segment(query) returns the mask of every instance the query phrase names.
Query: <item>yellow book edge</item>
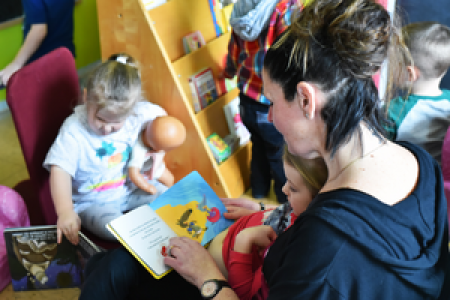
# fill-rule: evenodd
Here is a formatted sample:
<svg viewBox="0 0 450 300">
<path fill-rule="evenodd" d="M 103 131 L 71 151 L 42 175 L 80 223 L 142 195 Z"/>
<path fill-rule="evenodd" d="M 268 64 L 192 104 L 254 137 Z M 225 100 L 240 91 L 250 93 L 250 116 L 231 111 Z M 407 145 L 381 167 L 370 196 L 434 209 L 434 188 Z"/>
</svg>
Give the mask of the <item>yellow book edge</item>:
<svg viewBox="0 0 450 300">
<path fill-rule="evenodd" d="M 154 272 L 152 268 L 147 265 L 140 257 L 140 256 L 135 253 L 131 248 L 121 237 L 110 225 L 111 224 L 107 224 L 107 227 L 110 231 L 123 246 L 137 259 L 156 279 L 159 279 L 163 277 L 172 271 L 173 269 L 171 268 L 167 271 L 159 275 Z"/>
</svg>

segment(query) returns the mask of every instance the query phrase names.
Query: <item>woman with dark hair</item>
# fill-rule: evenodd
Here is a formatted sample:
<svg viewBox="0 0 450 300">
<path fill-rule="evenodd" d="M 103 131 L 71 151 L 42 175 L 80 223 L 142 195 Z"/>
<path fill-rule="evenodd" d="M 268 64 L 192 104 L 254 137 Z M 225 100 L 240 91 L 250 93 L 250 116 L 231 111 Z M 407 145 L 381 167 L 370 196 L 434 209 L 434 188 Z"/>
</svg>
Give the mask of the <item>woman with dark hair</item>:
<svg viewBox="0 0 450 300">
<path fill-rule="evenodd" d="M 382 127 L 383 116 L 377 90 L 371 76 L 377 72 L 386 58 L 399 70 L 403 70 L 404 60 L 409 54 L 403 42 L 400 31 L 383 7 L 371 0 L 316 0 L 304 8 L 300 16 L 270 49 L 265 56 L 263 72 L 264 93 L 271 103 L 269 119 L 283 135 L 290 153 L 305 158 L 322 157 L 327 165 L 328 177 L 324 187 L 291 227 L 278 236 L 264 259 L 263 272 L 268 289 L 268 299 L 409 299 L 449 299 L 450 293 L 448 247 L 448 228 L 441 170 L 435 161 L 422 149 L 409 143 L 392 143 L 385 138 Z M 187 238 L 174 238 L 170 241 L 172 257 L 165 257 L 165 262 L 201 291 L 204 299 L 238 299 L 224 281 L 224 277 L 206 250 L 199 244 Z M 407 77 L 396 73 L 389 83 Z M 253 204 L 243 201 L 240 206 L 250 208 Z M 228 207 L 238 214 L 239 207 Z"/>
<path fill-rule="evenodd" d="M 448 299 L 450 285 L 445 283 L 448 279 L 448 227 L 446 219 L 446 205 L 440 168 L 434 160 L 422 149 L 409 143 L 393 143 L 384 138 L 382 126 L 383 114 L 379 111 L 380 101 L 372 77 L 388 56 L 392 65 L 401 70 L 409 53 L 403 43 L 400 31 L 384 8 L 370 0 L 317 0 L 304 8 L 300 16 L 266 54 L 263 72 L 264 94 L 272 103 L 269 118 L 283 135 L 291 153 L 306 158 L 323 157 L 328 167 L 329 176 L 323 188 L 307 209 L 288 230 L 278 236 L 264 260 L 263 272 L 269 288 L 269 299 Z M 180 274 L 200 289 L 207 279 L 221 278 L 208 261 L 200 247 L 184 239 L 173 239 L 173 258 L 167 258 L 166 263 L 174 267 Z M 214 299 L 231 299 L 232 290 L 226 289 Z M 407 76 L 395 74 L 390 78 L 390 83 Z"/>
</svg>

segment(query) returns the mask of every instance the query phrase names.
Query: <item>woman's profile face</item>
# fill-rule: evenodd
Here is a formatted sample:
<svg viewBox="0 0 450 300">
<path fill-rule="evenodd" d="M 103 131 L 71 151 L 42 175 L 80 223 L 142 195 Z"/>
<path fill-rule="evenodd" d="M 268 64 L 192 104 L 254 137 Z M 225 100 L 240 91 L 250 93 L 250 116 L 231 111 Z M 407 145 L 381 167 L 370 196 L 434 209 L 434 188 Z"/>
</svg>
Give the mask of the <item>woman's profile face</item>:
<svg viewBox="0 0 450 300">
<path fill-rule="evenodd" d="M 278 131 L 282 134 L 290 152 L 295 155 L 308 158 L 312 155 L 311 141 L 309 139 L 311 129 L 305 121 L 305 117 L 304 114 L 296 100 L 288 102 L 285 98 L 284 93 L 281 86 L 272 80 L 264 68 L 262 73 L 263 85 L 264 96 L 272 103 L 268 116 L 268 120 L 274 124 Z"/>
</svg>

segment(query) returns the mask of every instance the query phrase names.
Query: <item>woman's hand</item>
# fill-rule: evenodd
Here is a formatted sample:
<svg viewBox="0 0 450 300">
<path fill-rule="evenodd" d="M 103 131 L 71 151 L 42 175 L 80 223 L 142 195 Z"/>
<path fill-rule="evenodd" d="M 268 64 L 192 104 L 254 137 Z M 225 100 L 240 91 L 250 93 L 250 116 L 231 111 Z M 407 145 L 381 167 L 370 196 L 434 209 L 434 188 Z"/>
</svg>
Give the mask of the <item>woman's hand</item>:
<svg viewBox="0 0 450 300">
<path fill-rule="evenodd" d="M 204 281 L 208 279 L 225 279 L 211 256 L 205 248 L 198 242 L 186 237 L 176 237 L 170 239 L 169 245 L 170 249 L 170 256 L 167 256 L 163 259 L 165 264 L 173 268 L 183 277 L 189 282 L 200 288 Z"/>
<path fill-rule="evenodd" d="M 221 198 L 221 200 L 224 204 L 226 206 L 227 212 L 224 213 L 224 217 L 228 219 L 232 219 L 234 220 L 238 219 L 243 216 L 249 215 L 260 210 L 260 205 L 254 201 L 250 199 L 246 198 Z"/>
<path fill-rule="evenodd" d="M 247 228 L 237 234 L 233 250 L 237 252 L 246 253 L 250 253 L 254 244 L 260 251 L 266 248 L 275 240 L 277 236 L 275 232 L 271 226 L 267 225 L 258 226 Z"/>
<path fill-rule="evenodd" d="M 57 243 L 61 243 L 62 237 L 63 233 L 66 237 L 72 244 L 77 245 L 79 240 L 78 232 L 81 227 L 81 221 L 77 213 L 73 210 L 69 210 L 63 213 L 58 216 L 57 225 Z"/>
</svg>

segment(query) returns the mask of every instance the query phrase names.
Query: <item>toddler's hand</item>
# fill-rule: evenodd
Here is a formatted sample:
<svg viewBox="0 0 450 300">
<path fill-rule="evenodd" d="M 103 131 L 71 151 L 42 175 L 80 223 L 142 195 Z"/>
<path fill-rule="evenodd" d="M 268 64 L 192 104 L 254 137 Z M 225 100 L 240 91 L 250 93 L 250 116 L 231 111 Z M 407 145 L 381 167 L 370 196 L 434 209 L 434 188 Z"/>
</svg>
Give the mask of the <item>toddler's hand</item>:
<svg viewBox="0 0 450 300">
<path fill-rule="evenodd" d="M 252 246 L 254 245 L 261 250 L 266 248 L 275 240 L 277 236 L 275 232 L 270 225 L 261 225 L 258 226 L 247 228 L 237 234 L 234 246 L 234 251 L 244 253 L 251 253 Z"/>
<path fill-rule="evenodd" d="M 79 240 L 78 232 L 81 227 L 81 221 L 78 215 L 75 211 L 72 210 L 65 212 L 58 216 L 57 225 L 57 243 L 61 243 L 62 237 L 63 233 L 66 237 L 72 244 L 77 245 Z"/>
<path fill-rule="evenodd" d="M 246 198 L 221 198 L 221 200 L 226 207 L 227 211 L 224 213 L 224 217 L 228 219 L 232 219 L 234 220 L 238 219 L 243 216 L 249 215 L 260 210 L 260 205 L 254 201 L 250 199 Z"/>
</svg>

